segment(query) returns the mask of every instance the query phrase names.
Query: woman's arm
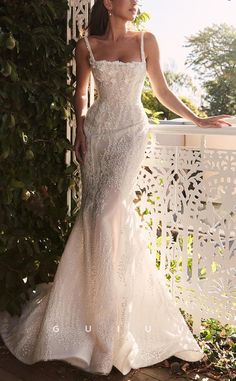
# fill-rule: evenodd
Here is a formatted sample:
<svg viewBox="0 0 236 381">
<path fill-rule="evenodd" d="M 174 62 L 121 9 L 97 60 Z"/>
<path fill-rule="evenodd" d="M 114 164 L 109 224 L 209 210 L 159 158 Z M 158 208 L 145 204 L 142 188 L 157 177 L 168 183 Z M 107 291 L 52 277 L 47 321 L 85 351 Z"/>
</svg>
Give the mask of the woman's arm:
<svg viewBox="0 0 236 381">
<path fill-rule="evenodd" d="M 89 53 L 83 38 L 82 38 L 77 41 L 75 49 L 76 69 L 76 86 L 74 98 L 74 102 L 76 119 L 76 134 L 74 146 L 75 154 L 78 161 L 83 165 L 85 154 L 87 149 L 87 145 L 86 136 L 83 129 L 84 121 L 87 111 L 87 100 L 89 77 L 91 69 L 89 64 L 88 57 Z"/>
<path fill-rule="evenodd" d="M 82 132 L 84 119 L 87 112 L 87 100 L 89 77 L 91 69 L 89 64 L 88 57 L 89 52 L 86 46 L 83 38 L 80 38 L 76 44 L 75 50 L 76 70 L 76 86 L 74 98 L 74 102 L 76 119 L 76 134 Z"/>
<path fill-rule="evenodd" d="M 145 43 L 144 41 L 145 51 L 147 55 L 147 72 L 154 94 L 160 101 L 164 105 L 169 109 L 182 117 L 187 119 L 191 121 L 200 127 L 221 127 L 221 125 L 232 125 L 220 118 L 229 117 L 232 115 L 222 115 L 214 116 L 206 118 L 200 118 L 195 114 L 172 92 L 167 83 L 161 68 L 160 61 L 160 52 L 157 40 L 154 34 L 150 32 L 146 31 L 144 35 Z"/>
</svg>

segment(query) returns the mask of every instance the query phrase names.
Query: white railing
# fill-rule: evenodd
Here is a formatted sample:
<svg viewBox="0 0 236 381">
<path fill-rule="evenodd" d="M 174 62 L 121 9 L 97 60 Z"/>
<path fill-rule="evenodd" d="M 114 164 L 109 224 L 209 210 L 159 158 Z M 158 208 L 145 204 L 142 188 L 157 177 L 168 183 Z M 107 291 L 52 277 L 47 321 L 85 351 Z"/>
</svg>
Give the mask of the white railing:
<svg viewBox="0 0 236 381">
<path fill-rule="evenodd" d="M 193 331 L 199 334 L 201 318 L 216 318 L 222 323 L 236 324 L 236 181 L 236 127 L 209 128 L 202 129 L 194 125 L 176 123 L 169 121 L 159 125 L 150 125 L 150 132 L 146 152 L 138 178 L 135 201 L 138 213 L 142 216 L 142 226 L 150 231 L 150 252 L 153 257 L 153 261 L 162 272 L 166 274 L 167 283 L 179 307 L 193 316 Z"/>
<path fill-rule="evenodd" d="M 193 331 L 199 333 L 201 318 L 214 318 L 223 323 L 236 324 L 235 316 L 236 306 L 236 215 L 236 128 L 226 127 L 219 129 L 201 129 L 196 126 L 172 121 L 163 123 L 157 126 L 150 124 L 150 134 L 145 157 L 137 181 L 137 192 L 134 197 L 138 213 L 142 215 L 141 223 L 150 233 L 150 251 L 156 266 L 166 274 L 167 284 L 176 299 L 177 304 L 193 316 Z M 77 40 L 80 36 L 81 27 L 88 24 L 88 15 L 94 0 L 68 0 L 67 27 L 67 43 L 72 39 Z M 67 165 L 76 164 L 77 168 L 74 173 L 75 185 L 68 189 L 67 198 L 69 214 L 76 214 L 80 206 L 82 186 L 79 167 L 74 154 L 68 151 L 65 158 Z M 67 122 L 67 137 L 73 144 L 75 136 L 75 117 Z M 91 75 L 89 83 L 89 106 L 94 102 L 94 82 Z M 74 58 L 68 65 L 68 83 L 70 83 L 72 74 L 76 73 Z"/>
<path fill-rule="evenodd" d="M 94 3 L 94 0 L 68 0 L 67 23 L 67 41 L 68 45 L 72 39 L 76 41 L 82 36 L 83 28 L 88 25 L 88 19 L 90 10 Z M 77 213 L 80 206 L 81 198 L 80 190 L 81 188 L 81 177 L 79 165 L 73 174 L 75 185 L 70 187 L 67 193 L 67 197 L 68 213 L 69 215 Z M 76 124 L 75 115 L 73 115 L 73 119 L 71 121 L 68 117 L 66 129 L 66 136 L 72 144 L 75 140 Z M 67 65 L 67 84 L 72 84 L 72 75 L 76 77 L 76 64 L 74 56 L 71 61 Z M 91 74 L 89 82 L 89 102 L 88 107 L 91 106 L 94 101 L 94 81 Z M 68 150 L 66 154 L 65 161 L 68 166 L 74 163 L 77 165 L 79 164 L 76 159 L 75 154 Z"/>
</svg>

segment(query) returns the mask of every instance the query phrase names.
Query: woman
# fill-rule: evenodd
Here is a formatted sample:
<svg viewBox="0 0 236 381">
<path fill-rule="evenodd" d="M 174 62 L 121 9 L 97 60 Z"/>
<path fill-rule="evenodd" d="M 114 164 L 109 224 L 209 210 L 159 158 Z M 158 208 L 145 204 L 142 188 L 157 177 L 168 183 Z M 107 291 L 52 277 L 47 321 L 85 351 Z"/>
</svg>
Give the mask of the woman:
<svg viewBox="0 0 236 381">
<path fill-rule="evenodd" d="M 119 1 L 113 0 L 97 0 L 92 10 L 90 19 L 89 32 L 92 36 L 88 39 L 95 56 L 99 60 L 105 58 L 109 60 L 114 60 L 119 56 L 124 61 L 140 60 L 137 49 L 139 41 L 140 33 L 127 31 L 129 23 L 134 20 L 137 14 L 137 1 L 125 0 Z M 145 49 L 146 71 L 151 83 L 154 94 L 165 106 L 179 115 L 191 121 L 199 127 L 204 128 L 218 128 L 232 124 L 222 119 L 232 115 L 221 115 L 204 118 L 199 117 L 195 114 L 178 98 L 173 93 L 168 86 L 162 71 L 160 64 L 160 53 L 158 43 L 154 34 L 150 32 L 145 32 L 144 39 Z M 76 97 L 76 108 L 77 130 L 75 145 L 75 151 L 78 161 L 82 164 L 86 150 L 86 135 L 83 131 L 83 125 L 87 107 L 87 89 L 91 67 L 88 58 L 89 53 L 84 43 L 84 37 L 77 41 L 76 50 L 77 78 Z M 106 70 L 109 71 L 109 64 Z"/>
<path fill-rule="evenodd" d="M 196 341 L 165 285 L 165 279 L 153 265 L 148 248 L 148 238 L 140 227 L 133 203 L 135 182 L 144 154 L 147 140 L 148 120 L 141 103 L 141 92 L 147 71 L 155 93 L 162 102 L 175 112 L 202 127 L 218 127 L 230 124 L 223 121 L 223 115 L 203 119 L 196 116 L 168 89 L 160 67 L 158 45 L 153 33 L 128 31 L 127 26 L 137 15 L 137 5 L 135 0 L 97 0 L 92 10 L 90 22 L 90 36 L 79 39 L 76 46 L 77 84 L 75 97 L 77 125 L 75 148 L 76 155 L 81 164 L 83 190 L 81 207 L 59 263 L 53 283 L 39 285 L 26 304 L 20 318 L 10 316 L 6 311 L 0 314 L 0 333 L 7 346 L 18 359 L 29 364 L 42 360 L 62 359 L 90 373 L 109 375 L 113 365 L 124 375 L 132 369 L 155 364 L 173 355 L 188 361 L 197 361 L 203 357 L 203 352 Z M 90 69 L 93 73 L 99 96 L 87 112 L 87 89 Z"/>
</svg>

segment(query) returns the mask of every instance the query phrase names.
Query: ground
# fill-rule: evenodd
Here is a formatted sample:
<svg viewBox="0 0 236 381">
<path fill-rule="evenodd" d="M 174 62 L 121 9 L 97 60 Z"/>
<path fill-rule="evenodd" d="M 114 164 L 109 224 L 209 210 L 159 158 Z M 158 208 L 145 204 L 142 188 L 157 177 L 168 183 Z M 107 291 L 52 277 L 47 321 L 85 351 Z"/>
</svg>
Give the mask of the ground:
<svg viewBox="0 0 236 381">
<path fill-rule="evenodd" d="M 191 372 L 187 371 L 186 364 L 180 360 L 173 357 L 171 362 L 167 360 L 159 364 L 150 367 L 129 371 L 131 372 L 124 377 L 114 366 L 110 375 L 106 376 L 91 375 L 91 374 L 84 372 L 73 366 L 62 361 L 53 361 L 39 362 L 32 365 L 27 365 L 17 360 L 9 351 L 0 339 L 0 381 L 82 381 L 188 381 L 186 380 L 211 381 L 216 380 L 216 378 L 210 378 L 205 375 L 197 374 L 196 371 Z M 185 364 L 185 371 L 181 369 Z M 219 379 L 217 380 L 224 381 L 223 379 Z"/>
</svg>

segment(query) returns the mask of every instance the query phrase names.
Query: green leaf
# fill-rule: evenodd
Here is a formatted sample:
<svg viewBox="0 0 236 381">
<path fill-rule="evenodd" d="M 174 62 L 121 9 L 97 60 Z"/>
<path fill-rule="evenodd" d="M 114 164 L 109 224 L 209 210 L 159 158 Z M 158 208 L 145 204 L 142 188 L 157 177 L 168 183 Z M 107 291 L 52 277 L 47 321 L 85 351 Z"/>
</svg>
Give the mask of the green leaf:
<svg viewBox="0 0 236 381">
<path fill-rule="evenodd" d="M 13 178 L 10 183 L 10 185 L 14 188 L 23 188 L 25 187 L 25 183 L 19 180 Z"/>
</svg>

